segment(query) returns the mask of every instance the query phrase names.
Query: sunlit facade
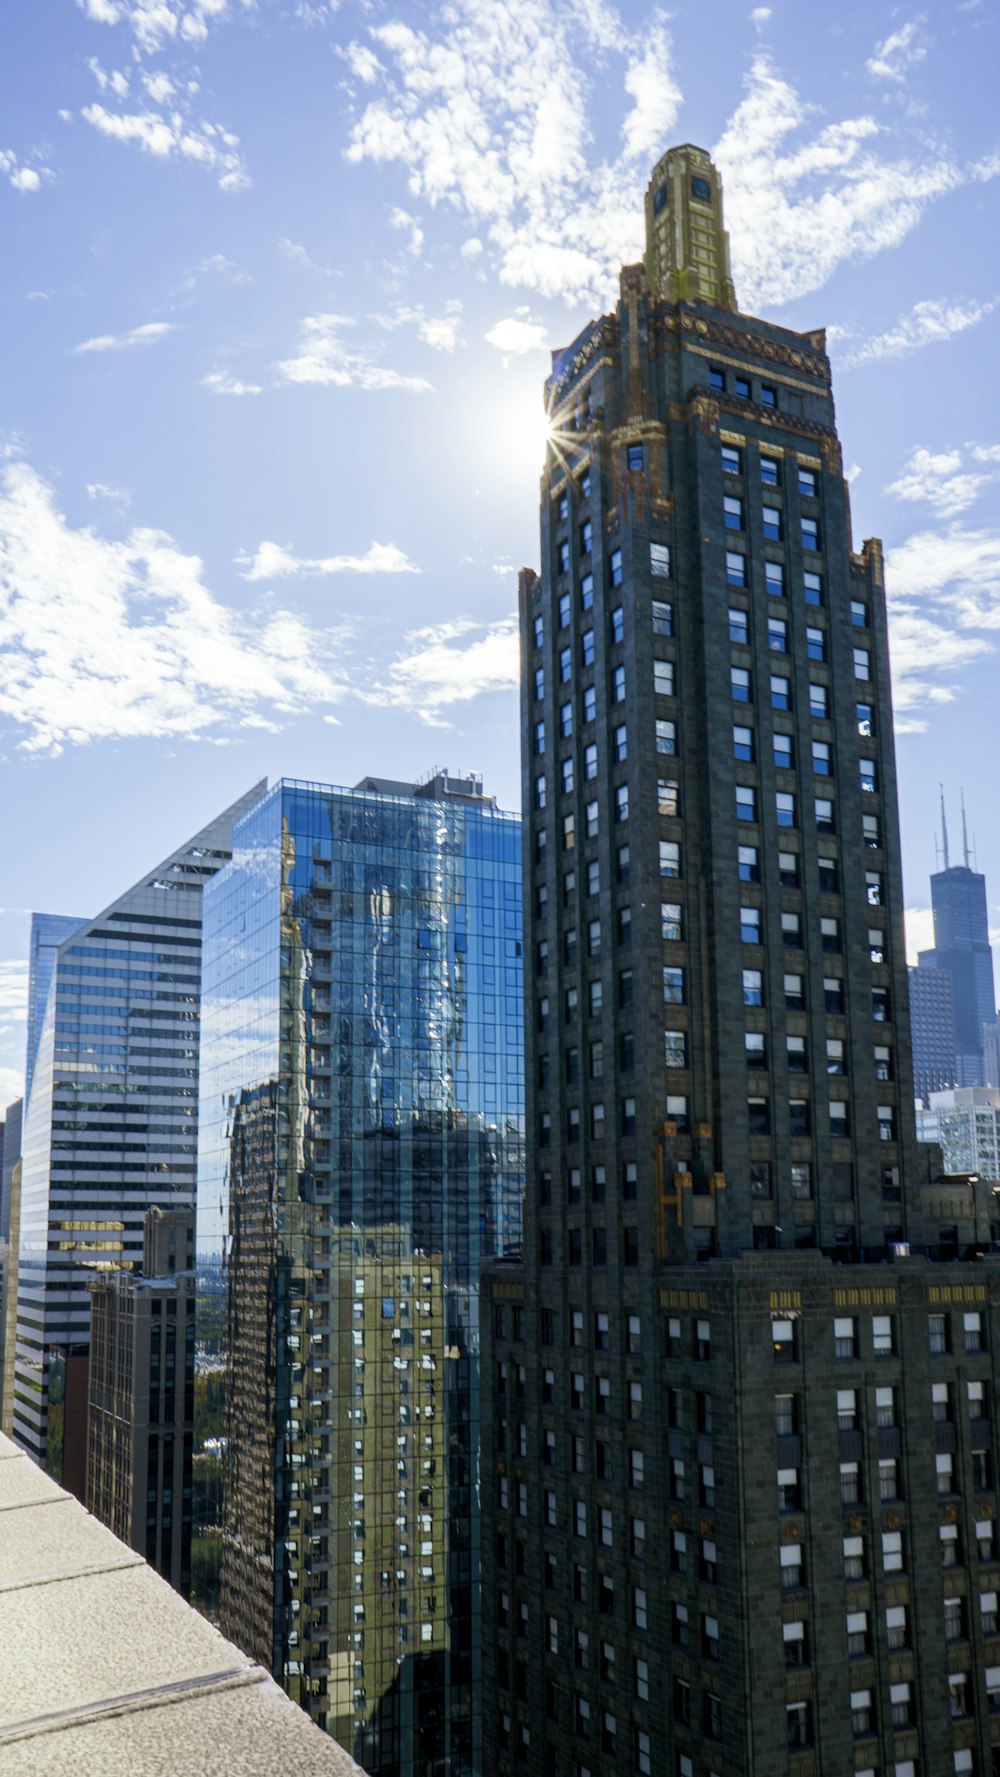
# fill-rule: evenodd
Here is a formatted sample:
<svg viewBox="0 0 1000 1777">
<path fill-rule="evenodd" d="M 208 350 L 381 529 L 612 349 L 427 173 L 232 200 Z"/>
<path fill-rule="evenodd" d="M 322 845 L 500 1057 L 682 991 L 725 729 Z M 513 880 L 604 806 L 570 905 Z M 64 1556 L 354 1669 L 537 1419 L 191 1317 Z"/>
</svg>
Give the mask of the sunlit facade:
<svg viewBox="0 0 1000 1777">
<path fill-rule="evenodd" d="M 354 790 L 284 781 L 236 829 L 233 862 L 206 891 L 204 1033 L 198 1197 L 199 1390 L 226 1360 L 221 1493 L 213 1500 L 209 1483 L 219 1442 L 195 1451 L 195 1473 L 206 1522 L 195 1528 L 201 1602 L 371 1774 L 479 1771 L 478 1286 L 480 1262 L 519 1243 L 523 1168 L 520 823 L 482 794 L 481 780 L 440 774 L 422 787 L 368 778 Z M 222 1526 L 217 1594 L 206 1571 L 214 1524 Z"/>
</svg>

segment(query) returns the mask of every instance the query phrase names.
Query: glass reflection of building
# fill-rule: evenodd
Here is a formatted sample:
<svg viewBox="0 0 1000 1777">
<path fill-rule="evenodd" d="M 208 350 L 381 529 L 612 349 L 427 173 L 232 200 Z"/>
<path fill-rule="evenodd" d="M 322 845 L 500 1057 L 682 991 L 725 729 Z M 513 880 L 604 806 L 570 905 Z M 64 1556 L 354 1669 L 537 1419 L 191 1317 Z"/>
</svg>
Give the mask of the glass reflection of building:
<svg viewBox="0 0 1000 1777">
<path fill-rule="evenodd" d="M 236 827 L 233 861 L 206 890 L 201 1121 L 198 1192 L 199 1386 L 204 1389 L 227 1351 L 225 1406 L 195 1460 L 204 1605 L 371 1774 L 479 1771 L 478 1275 L 481 1262 L 520 1240 L 523 1145 L 520 823 L 482 795 L 481 780 L 440 774 L 422 787 L 367 778 L 354 790 L 284 781 Z M 207 1558 L 215 1524 L 222 1529 L 217 1599 Z M 208 1476 L 222 1447 L 222 1496 L 213 1498 Z"/>
</svg>

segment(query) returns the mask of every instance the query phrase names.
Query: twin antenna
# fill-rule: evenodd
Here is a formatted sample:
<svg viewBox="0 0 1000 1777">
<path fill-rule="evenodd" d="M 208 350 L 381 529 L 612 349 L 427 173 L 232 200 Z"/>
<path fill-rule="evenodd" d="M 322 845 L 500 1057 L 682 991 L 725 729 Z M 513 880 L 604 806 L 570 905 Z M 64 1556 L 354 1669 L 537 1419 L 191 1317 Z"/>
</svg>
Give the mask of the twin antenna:
<svg viewBox="0 0 1000 1777">
<path fill-rule="evenodd" d="M 943 855 L 943 869 L 949 869 L 949 848 L 943 785 L 939 785 L 941 805 L 941 827 L 942 837 L 940 846 L 935 838 L 936 859 L 940 861 Z M 961 805 L 964 865 L 966 869 L 975 868 L 975 843 L 973 839 L 972 863 L 970 866 L 970 855 L 964 799 L 964 790 L 960 791 Z"/>
</svg>

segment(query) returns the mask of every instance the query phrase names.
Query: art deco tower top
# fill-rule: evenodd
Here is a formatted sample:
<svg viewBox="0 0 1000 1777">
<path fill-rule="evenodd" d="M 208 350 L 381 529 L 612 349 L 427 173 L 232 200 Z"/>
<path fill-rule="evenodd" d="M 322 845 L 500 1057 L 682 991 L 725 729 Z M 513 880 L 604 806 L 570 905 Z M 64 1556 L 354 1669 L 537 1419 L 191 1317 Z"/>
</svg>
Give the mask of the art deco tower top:
<svg viewBox="0 0 1000 1777">
<path fill-rule="evenodd" d="M 655 166 L 645 197 L 646 233 L 645 268 L 653 297 L 674 302 L 704 302 L 736 312 L 737 306 L 730 268 L 728 236 L 723 225 L 722 179 L 705 151 L 688 143 L 669 150 Z"/>
</svg>

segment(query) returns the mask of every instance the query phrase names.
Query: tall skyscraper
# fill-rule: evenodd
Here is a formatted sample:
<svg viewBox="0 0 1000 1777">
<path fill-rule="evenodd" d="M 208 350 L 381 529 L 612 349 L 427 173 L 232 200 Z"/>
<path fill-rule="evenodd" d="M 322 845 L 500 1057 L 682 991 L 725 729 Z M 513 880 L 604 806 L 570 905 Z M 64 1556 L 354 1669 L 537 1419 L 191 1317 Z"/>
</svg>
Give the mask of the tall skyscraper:
<svg viewBox="0 0 1000 1777">
<path fill-rule="evenodd" d="M 29 946 L 29 991 L 28 996 L 25 1086 L 24 1100 L 28 1100 L 41 1035 L 48 992 L 60 944 L 77 931 L 86 922 L 76 917 L 37 913 L 32 913 Z"/>
<path fill-rule="evenodd" d="M 915 1096 L 917 1100 L 927 1107 L 931 1094 L 953 1088 L 958 1076 L 958 1069 L 952 977 L 948 968 L 912 967 L 908 970 Z"/>
<path fill-rule="evenodd" d="M 92 1280 L 90 1291 L 86 1502 L 88 1509 L 186 1597 L 190 1587 L 192 1511 L 193 1395 L 195 1317 L 194 1206 L 166 1210 L 155 1204 L 145 1215 L 142 1270 L 109 1269 Z"/>
<path fill-rule="evenodd" d="M 705 152 L 687 145 L 665 155 L 648 186 L 646 260 L 622 270 L 620 303 L 555 357 L 545 396 L 552 431 L 541 485 L 541 574 L 521 574 L 528 1165 L 524 1255 L 489 1267 L 484 1280 L 484 1725 L 496 1777 L 659 1777 L 990 1773 L 1000 1688 L 994 1398 L 1000 1277 L 994 1259 L 939 1266 L 927 1157 L 915 1138 L 890 683 L 881 546 L 853 547 L 823 332 L 798 334 L 736 310 L 717 173 Z"/>
<path fill-rule="evenodd" d="M 15 1440 L 83 1498 L 86 1460 L 86 1356 L 89 1338 L 89 1284 L 94 1274 L 141 1260 L 145 1211 L 155 1202 L 167 1207 L 193 1202 L 196 1164 L 202 888 L 228 858 L 233 820 L 259 797 L 265 785 L 258 785 L 95 918 L 69 933 L 52 957 L 44 944 L 32 949 L 32 961 L 49 976 L 45 992 L 34 978 L 29 992 L 35 1006 L 44 1006 L 23 1130 L 18 1238 L 19 1253 L 12 1427 Z"/>
<path fill-rule="evenodd" d="M 227 1351 L 224 1498 L 208 1512 L 222 1527 L 219 1623 L 373 1774 L 473 1773 L 484 1769 L 479 1709 L 479 1276 L 481 1263 L 519 1242 L 523 1172 L 523 1092 L 520 823 L 483 794 L 481 779 L 440 774 L 421 786 L 367 777 L 354 789 L 284 781 L 235 828 L 233 861 L 206 890 L 204 1025 L 198 1195 L 199 1386 Z M 196 1475 L 209 1466 L 196 1449 Z"/>
<path fill-rule="evenodd" d="M 942 795 L 942 851 L 944 868 L 930 877 L 935 940 L 934 947 L 918 954 L 919 969 L 944 970 L 951 980 L 956 1060 L 954 1077 L 942 1086 L 974 1087 L 986 1083 L 984 1068 L 984 1028 L 994 1025 L 997 1014 L 985 876 L 970 867 L 964 801 L 962 806 L 963 864 L 950 865 L 944 803 Z"/>
</svg>

